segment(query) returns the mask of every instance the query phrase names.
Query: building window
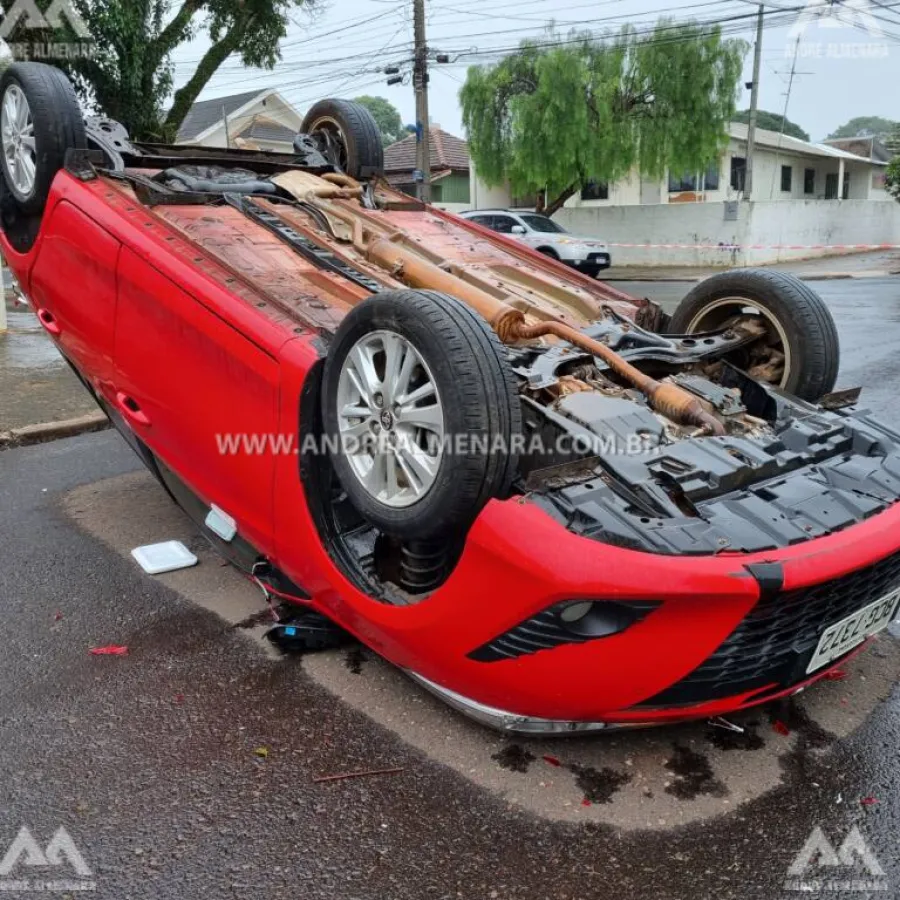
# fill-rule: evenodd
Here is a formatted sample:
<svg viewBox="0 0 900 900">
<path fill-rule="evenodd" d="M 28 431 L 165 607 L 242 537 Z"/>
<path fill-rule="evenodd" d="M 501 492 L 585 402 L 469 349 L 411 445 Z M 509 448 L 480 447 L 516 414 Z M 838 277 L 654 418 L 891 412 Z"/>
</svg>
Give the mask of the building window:
<svg viewBox="0 0 900 900">
<path fill-rule="evenodd" d="M 741 192 L 745 191 L 746 169 L 746 158 L 734 156 L 731 160 L 731 175 L 730 180 L 731 188 L 736 191 Z"/>
<path fill-rule="evenodd" d="M 792 177 L 793 171 L 792 167 L 783 165 L 781 168 L 781 192 L 792 192 Z"/>
<path fill-rule="evenodd" d="M 712 162 L 705 172 L 686 174 L 680 177 L 676 177 L 670 172 L 668 189 L 670 193 L 719 190 L 719 167 L 718 162 Z"/>
<path fill-rule="evenodd" d="M 609 186 L 607 182 L 590 180 L 581 188 L 581 199 L 586 201 L 595 200 L 609 200 Z"/>
<path fill-rule="evenodd" d="M 702 189 L 708 191 L 715 191 L 719 189 L 720 177 L 720 171 L 719 162 L 716 161 L 710 164 L 704 175 Z"/>
<path fill-rule="evenodd" d="M 804 173 L 804 193 L 808 195 L 815 194 L 816 169 L 805 168 Z"/>
<path fill-rule="evenodd" d="M 696 174 L 687 174 L 677 177 L 670 172 L 669 176 L 668 189 L 670 193 L 688 192 L 696 190 L 697 180 Z"/>
</svg>

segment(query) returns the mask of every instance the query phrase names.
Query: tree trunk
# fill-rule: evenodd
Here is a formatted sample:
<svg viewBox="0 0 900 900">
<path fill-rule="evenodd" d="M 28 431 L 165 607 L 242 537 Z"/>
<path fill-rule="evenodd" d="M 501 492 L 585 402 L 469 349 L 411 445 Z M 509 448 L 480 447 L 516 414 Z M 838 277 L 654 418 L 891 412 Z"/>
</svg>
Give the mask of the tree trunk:
<svg viewBox="0 0 900 900">
<path fill-rule="evenodd" d="M 572 184 L 558 195 L 555 200 L 544 208 L 543 214 L 550 217 L 561 208 L 570 197 L 573 196 L 578 189 L 578 185 Z"/>
<path fill-rule="evenodd" d="M 237 50 L 251 20 L 247 19 L 235 25 L 224 37 L 210 48 L 200 62 L 192 77 L 174 96 L 174 102 L 163 125 L 168 135 L 172 140 L 196 99 L 208 82 L 228 56 Z"/>
</svg>

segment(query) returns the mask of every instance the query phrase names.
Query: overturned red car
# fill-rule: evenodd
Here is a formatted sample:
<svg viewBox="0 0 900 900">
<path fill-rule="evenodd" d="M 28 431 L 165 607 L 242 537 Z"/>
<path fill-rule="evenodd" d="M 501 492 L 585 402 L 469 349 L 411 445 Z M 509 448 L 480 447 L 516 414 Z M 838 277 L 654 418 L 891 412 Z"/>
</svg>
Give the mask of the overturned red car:
<svg viewBox="0 0 900 900">
<path fill-rule="evenodd" d="M 727 714 L 799 690 L 843 662 L 896 617 L 900 592 L 900 433 L 857 408 L 852 394 L 834 392 L 839 352 L 834 322 L 818 295 L 790 276 L 766 270 L 729 271 L 697 284 L 672 317 L 497 234 L 397 193 L 384 181 L 378 128 L 365 110 L 344 100 L 325 100 L 311 108 L 290 154 L 134 143 L 116 122 L 84 118 L 63 74 L 45 65 L 17 62 L 0 80 L 2 253 L 44 327 L 124 437 L 225 558 L 299 612 L 291 632 L 303 639 L 306 614 L 334 622 L 458 708 L 488 724 L 514 731 L 555 733 Z"/>
</svg>

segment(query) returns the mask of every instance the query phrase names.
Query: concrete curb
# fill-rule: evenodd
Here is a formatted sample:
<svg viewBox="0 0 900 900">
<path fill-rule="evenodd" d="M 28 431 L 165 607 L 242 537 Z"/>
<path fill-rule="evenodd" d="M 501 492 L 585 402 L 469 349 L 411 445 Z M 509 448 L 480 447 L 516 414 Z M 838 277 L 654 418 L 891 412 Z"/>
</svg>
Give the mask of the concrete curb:
<svg viewBox="0 0 900 900">
<path fill-rule="evenodd" d="M 0 432 L 0 450 L 43 443 L 86 433 L 104 430 L 112 424 L 104 413 L 97 412 L 73 419 L 30 425 L 8 431 Z"/>
</svg>

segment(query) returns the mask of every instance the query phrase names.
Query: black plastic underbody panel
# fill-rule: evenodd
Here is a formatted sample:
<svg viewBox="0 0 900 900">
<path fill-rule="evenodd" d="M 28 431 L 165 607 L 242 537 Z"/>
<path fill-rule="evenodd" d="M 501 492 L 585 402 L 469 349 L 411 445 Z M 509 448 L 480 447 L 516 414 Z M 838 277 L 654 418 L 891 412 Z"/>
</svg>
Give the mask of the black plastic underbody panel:
<svg viewBox="0 0 900 900">
<path fill-rule="evenodd" d="M 873 565 L 833 580 L 804 589 L 774 593 L 761 599 L 724 643 L 700 666 L 680 681 L 653 697 L 639 704 L 638 708 L 690 705 L 729 697 L 771 686 L 770 695 L 807 680 L 807 668 L 823 633 L 830 627 L 900 587 L 900 553 L 896 553 Z M 750 699 L 761 699 L 759 694 Z"/>
<path fill-rule="evenodd" d="M 884 511 L 900 500 L 900 435 L 864 412 L 851 415 L 811 409 L 787 411 L 775 434 L 762 437 L 708 437 L 668 444 L 638 454 L 609 456 L 602 461 L 608 475 L 529 495 L 530 500 L 574 532 L 607 544 L 659 554 L 680 555 L 711 555 L 725 551 L 752 552 L 778 549 L 840 531 Z M 627 494 L 614 488 L 623 484 L 641 502 L 639 507 L 629 501 Z"/>
</svg>

